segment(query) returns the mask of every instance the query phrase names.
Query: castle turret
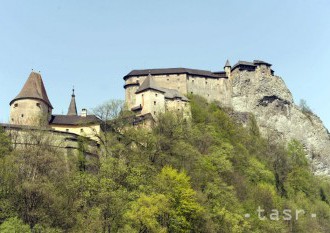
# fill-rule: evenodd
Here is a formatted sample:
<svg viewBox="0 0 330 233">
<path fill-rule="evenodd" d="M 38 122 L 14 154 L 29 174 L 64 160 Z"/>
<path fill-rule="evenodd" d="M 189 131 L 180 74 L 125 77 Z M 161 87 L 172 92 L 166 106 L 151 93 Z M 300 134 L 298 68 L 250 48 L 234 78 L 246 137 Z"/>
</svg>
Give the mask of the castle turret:
<svg viewBox="0 0 330 233">
<path fill-rule="evenodd" d="M 225 71 L 228 78 L 232 77 L 231 76 L 231 66 L 229 60 L 227 60 L 225 66 L 224 67 L 224 71 Z"/>
<path fill-rule="evenodd" d="M 42 126 L 47 126 L 49 121 L 51 117 L 53 107 L 50 102 L 40 73 L 32 71 L 28 78 L 28 79 L 20 92 L 10 103 L 10 123 L 19 125 Z"/>
<path fill-rule="evenodd" d="M 75 98 L 74 90 L 73 88 L 72 92 L 70 105 L 69 106 L 67 115 L 76 115 L 74 116 L 78 115 L 77 112 L 77 110 Z"/>
</svg>

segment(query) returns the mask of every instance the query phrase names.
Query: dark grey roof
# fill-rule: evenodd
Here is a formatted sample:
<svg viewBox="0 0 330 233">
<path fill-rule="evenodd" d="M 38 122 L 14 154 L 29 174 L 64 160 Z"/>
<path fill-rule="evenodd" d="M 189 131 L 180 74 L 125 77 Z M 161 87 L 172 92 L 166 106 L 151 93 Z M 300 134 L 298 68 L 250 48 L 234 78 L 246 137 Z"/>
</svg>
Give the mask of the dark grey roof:
<svg viewBox="0 0 330 233">
<path fill-rule="evenodd" d="M 174 89 L 161 88 L 165 93 L 165 98 L 170 99 L 174 99 L 178 98 L 184 101 L 189 101 L 189 99 L 183 95 L 178 91 Z"/>
<path fill-rule="evenodd" d="M 44 102 L 51 108 L 53 108 L 49 100 L 42 78 L 40 74 L 33 71 L 34 72 L 31 72 L 27 80 L 19 94 L 10 102 L 10 106 L 15 100 L 24 99 L 36 99 L 40 100 Z"/>
<path fill-rule="evenodd" d="M 135 111 L 142 110 L 142 105 L 140 104 L 136 106 L 132 108 L 131 107 L 131 111 Z"/>
<path fill-rule="evenodd" d="M 229 60 L 227 60 L 225 66 L 223 67 L 231 67 Z"/>
<path fill-rule="evenodd" d="M 213 73 L 217 75 L 221 78 L 228 78 L 226 72 L 224 71 L 217 71 Z"/>
<path fill-rule="evenodd" d="M 133 125 L 137 125 L 144 122 L 144 121 L 149 120 L 155 121 L 151 113 L 147 113 L 147 114 L 140 115 L 138 116 L 134 116 L 133 119 L 132 123 Z"/>
<path fill-rule="evenodd" d="M 243 61 L 239 61 L 232 67 L 232 71 L 233 70 L 238 67 L 241 66 L 248 66 L 252 68 L 253 70 L 257 65 L 261 64 L 264 64 L 268 66 L 272 66 L 271 64 L 260 60 L 255 60 L 252 62 Z"/>
<path fill-rule="evenodd" d="M 132 76 L 145 76 L 150 74 L 153 75 L 158 75 L 177 74 L 185 74 L 194 75 L 212 78 L 224 78 L 210 71 L 193 69 L 185 68 L 164 68 L 162 69 L 156 69 L 138 70 L 134 70 L 129 73 L 125 76 L 124 75 L 124 80 Z"/>
<path fill-rule="evenodd" d="M 74 115 L 52 115 L 50 122 L 50 124 L 55 125 L 85 125 L 92 124 L 101 123 L 101 120 L 94 115 L 88 115 L 85 117 Z"/>
<path fill-rule="evenodd" d="M 71 97 L 71 101 L 69 106 L 67 115 L 78 115 L 77 112 L 77 110 L 75 98 L 74 90 L 73 88 L 73 92 Z"/>
<path fill-rule="evenodd" d="M 256 64 L 264 64 L 268 66 L 272 66 L 273 65 L 264 61 L 258 60 L 254 60 L 253 63 Z"/>
<path fill-rule="evenodd" d="M 155 90 L 160 92 L 164 92 L 163 90 L 156 85 L 152 77 L 150 76 L 152 75 L 148 75 L 148 76 L 141 85 L 136 92 L 136 94 L 139 93 L 144 92 L 142 91 L 151 90 L 149 89 Z"/>
</svg>

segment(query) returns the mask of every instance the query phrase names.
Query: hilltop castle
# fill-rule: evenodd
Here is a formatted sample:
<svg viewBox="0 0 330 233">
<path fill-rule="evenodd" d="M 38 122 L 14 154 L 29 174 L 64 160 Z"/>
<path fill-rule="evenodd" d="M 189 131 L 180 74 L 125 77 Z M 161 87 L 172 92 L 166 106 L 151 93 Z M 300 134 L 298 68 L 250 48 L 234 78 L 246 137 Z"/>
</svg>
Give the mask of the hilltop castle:
<svg viewBox="0 0 330 233">
<path fill-rule="evenodd" d="M 67 115 L 52 115 L 53 107 L 49 99 L 40 73 L 32 71 L 21 91 L 10 103 L 10 125 L 35 126 L 39 126 L 51 128 L 56 131 L 71 133 L 83 136 L 92 137 L 95 133 L 99 133 L 100 129 L 100 124 L 99 120 L 96 116 L 87 114 L 87 110 L 83 108 L 81 115 L 78 115 L 77 110 L 74 89 L 71 97 L 71 101 L 69 106 Z"/>
<path fill-rule="evenodd" d="M 127 108 L 135 113 L 136 118 L 133 123 L 140 123 L 150 119 L 156 119 L 159 113 L 167 111 L 177 111 L 183 114 L 183 117 L 189 117 L 190 113 L 189 94 L 200 95 L 210 102 L 216 101 L 223 106 L 227 107 L 231 107 L 232 95 L 232 79 L 240 75 L 245 72 L 255 72 L 256 74 L 269 75 L 273 76 L 274 72 L 271 68 L 271 64 L 257 60 L 250 62 L 240 61 L 232 67 L 227 60 L 223 71 L 213 72 L 202 70 L 179 68 L 134 70 L 124 76 L 125 84 L 125 100 Z M 76 97 L 73 89 L 67 115 L 52 115 L 53 107 L 49 99 L 40 73 L 32 71 L 22 89 L 19 93 L 10 103 L 10 124 L 4 127 L 18 130 L 33 127 L 41 128 L 49 130 L 64 137 L 69 136 L 84 136 L 97 142 L 97 137 L 101 131 L 101 121 L 94 115 L 88 115 L 84 108 L 79 116 L 77 112 Z"/>
<path fill-rule="evenodd" d="M 190 94 L 200 95 L 210 102 L 215 100 L 225 107 L 231 107 L 232 87 L 232 78 L 238 76 L 243 72 L 255 72 L 264 75 L 269 75 L 273 76 L 274 72 L 271 68 L 271 64 L 263 61 L 255 60 L 251 62 L 240 61 L 232 67 L 227 59 L 223 71 L 213 72 L 210 71 L 182 68 L 152 69 L 148 70 L 134 70 L 124 76 L 125 84 L 125 98 L 127 107 L 139 116 L 144 116 L 150 113 L 154 118 L 159 112 L 163 112 L 168 110 L 173 111 L 182 111 L 186 117 L 190 112 L 188 96 Z"/>
</svg>

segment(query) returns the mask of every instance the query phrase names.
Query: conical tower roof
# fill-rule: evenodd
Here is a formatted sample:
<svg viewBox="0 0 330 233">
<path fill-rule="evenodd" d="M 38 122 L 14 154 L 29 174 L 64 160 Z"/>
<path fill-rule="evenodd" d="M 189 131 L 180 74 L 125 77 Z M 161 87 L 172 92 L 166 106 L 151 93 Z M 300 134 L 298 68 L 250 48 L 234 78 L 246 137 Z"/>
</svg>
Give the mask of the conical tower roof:
<svg viewBox="0 0 330 233">
<path fill-rule="evenodd" d="M 136 92 L 136 94 L 150 89 L 162 92 L 164 92 L 161 88 L 157 86 L 152 78 L 151 73 L 150 75 L 150 71 L 149 70 L 149 74 L 148 76 L 141 85 Z"/>
<path fill-rule="evenodd" d="M 39 73 L 32 71 L 29 76 L 28 79 L 20 92 L 10 103 L 10 106 L 15 100 L 24 99 L 36 99 L 40 100 L 44 102 L 51 108 L 53 108 L 50 102 L 40 73 Z"/>
<path fill-rule="evenodd" d="M 229 60 L 227 59 L 226 63 L 224 67 L 231 67 Z"/>
<path fill-rule="evenodd" d="M 74 89 L 72 90 L 73 92 L 71 97 L 71 101 L 69 106 L 67 115 L 78 115 L 77 112 L 77 110 L 75 98 Z"/>
</svg>

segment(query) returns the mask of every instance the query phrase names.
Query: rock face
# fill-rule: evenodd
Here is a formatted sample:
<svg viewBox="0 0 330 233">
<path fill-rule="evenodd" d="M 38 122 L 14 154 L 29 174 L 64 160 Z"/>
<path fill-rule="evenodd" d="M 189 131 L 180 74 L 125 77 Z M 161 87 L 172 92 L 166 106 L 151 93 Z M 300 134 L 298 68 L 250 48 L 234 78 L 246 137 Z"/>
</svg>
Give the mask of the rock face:
<svg viewBox="0 0 330 233">
<path fill-rule="evenodd" d="M 314 173 L 317 175 L 326 175 L 330 176 L 330 136 L 328 131 L 325 127 L 320 119 L 314 114 L 303 111 L 294 103 L 292 95 L 282 79 L 282 78 L 268 74 L 263 74 L 256 72 L 242 71 L 233 75 L 232 80 L 232 105 L 235 112 L 249 112 L 254 114 L 262 134 L 272 140 L 283 141 L 287 142 L 294 138 L 304 144 L 308 158 L 311 160 Z"/>
</svg>

